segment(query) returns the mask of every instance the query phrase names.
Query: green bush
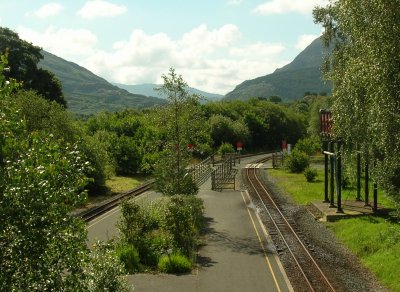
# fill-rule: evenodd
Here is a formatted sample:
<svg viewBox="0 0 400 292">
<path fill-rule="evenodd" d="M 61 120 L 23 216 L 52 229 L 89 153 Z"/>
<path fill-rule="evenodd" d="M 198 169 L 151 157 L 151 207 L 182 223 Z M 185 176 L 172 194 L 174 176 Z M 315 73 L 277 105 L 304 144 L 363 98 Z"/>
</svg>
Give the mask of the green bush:
<svg viewBox="0 0 400 292">
<path fill-rule="evenodd" d="M 235 151 L 234 147 L 229 143 L 224 143 L 226 142 L 222 143 L 220 147 L 218 148 L 218 152 L 219 154 L 234 153 Z"/>
<path fill-rule="evenodd" d="M 168 205 L 165 220 L 165 228 L 172 234 L 176 248 L 180 250 L 186 257 L 192 258 L 195 249 L 200 228 L 202 224 L 203 206 L 203 200 L 193 196 L 175 195 L 177 196 L 172 196 Z"/>
<path fill-rule="evenodd" d="M 132 201 L 122 203 L 122 218 L 118 226 L 122 235 L 121 239 L 124 244 L 135 246 L 140 256 L 140 263 L 146 268 L 152 269 L 156 268 L 160 258 L 170 250 L 174 250 L 178 251 L 189 259 L 193 259 L 199 232 L 203 225 L 203 201 L 195 196 L 185 195 L 175 195 L 177 196 L 164 197 L 153 202 L 140 205 Z"/>
<path fill-rule="evenodd" d="M 295 149 L 299 151 L 303 152 L 309 155 L 312 155 L 316 153 L 317 151 L 321 149 L 321 145 L 320 138 L 317 136 L 310 136 L 312 137 L 307 137 L 299 140 L 296 144 L 294 148 Z"/>
<path fill-rule="evenodd" d="M 140 259 L 139 254 L 135 247 L 131 245 L 120 245 L 122 246 L 117 246 L 116 250 L 116 254 L 120 261 L 124 264 L 126 271 L 130 274 L 131 274 L 140 270 L 140 264 L 139 266 Z"/>
<path fill-rule="evenodd" d="M 173 239 L 170 233 L 160 229 L 158 230 L 154 230 L 143 235 L 139 243 L 140 247 L 139 251 L 140 255 L 140 262 L 150 267 L 156 267 L 160 257 L 168 251 L 166 250 L 172 249 L 173 245 Z"/>
<path fill-rule="evenodd" d="M 307 167 L 304 171 L 304 175 L 306 178 L 307 182 L 311 182 L 315 181 L 315 180 L 317 176 L 317 170 L 313 168 L 309 167 Z"/>
<path fill-rule="evenodd" d="M 44 291 L 85 291 L 89 292 L 106 291 L 114 291 L 125 292 L 132 291 L 132 285 L 128 284 L 124 276 L 124 269 L 123 265 L 115 255 L 114 251 L 109 244 L 102 242 L 97 242 L 90 254 L 90 258 L 83 263 L 83 274 L 81 271 L 78 276 L 83 287 L 71 287 L 72 289 L 41 290 Z"/>
<path fill-rule="evenodd" d="M 144 202 L 140 205 L 134 201 L 127 201 L 122 203 L 121 207 L 122 215 L 122 220 L 118 223 L 118 227 L 122 235 L 122 239 L 126 242 L 132 244 L 139 249 L 140 254 L 140 249 L 138 244 L 143 238 L 144 234 L 158 229 L 160 226 L 162 218 L 162 204 L 158 205 L 152 203 L 146 204 Z"/>
<path fill-rule="evenodd" d="M 158 267 L 161 272 L 170 273 L 177 273 L 177 274 L 190 272 L 192 268 L 191 263 L 188 258 L 183 255 L 179 254 L 173 254 L 171 255 L 163 255 L 160 259 L 158 265 Z"/>
<path fill-rule="evenodd" d="M 287 156 L 284 163 L 286 168 L 291 172 L 296 173 L 300 173 L 304 171 L 309 165 L 310 164 L 310 160 L 307 154 L 303 152 L 299 151 L 295 149 L 295 150 L 292 151 L 291 155 Z"/>
</svg>

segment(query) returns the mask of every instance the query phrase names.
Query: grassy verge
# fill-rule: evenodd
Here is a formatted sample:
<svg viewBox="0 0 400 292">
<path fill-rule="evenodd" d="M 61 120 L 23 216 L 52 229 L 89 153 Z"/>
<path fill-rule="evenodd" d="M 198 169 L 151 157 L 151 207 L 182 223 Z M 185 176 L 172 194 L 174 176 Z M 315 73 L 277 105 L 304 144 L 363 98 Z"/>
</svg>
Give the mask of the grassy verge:
<svg viewBox="0 0 400 292">
<path fill-rule="evenodd" d="M 293 202 L 298 204 L 305 205 L 314 201 L 320 201 L 324 199 L 324 170 L 323 159 L 322 155 L 317 157 L 312 157 L 310 167 L 317 169 L 317 179 L 313 182 L 307 182 L 303 173 L 290 173 L 283 169 L 268 169 L 266 174 L 282 188 L 291 195 Z M 355 186 L 351 186 L 342 190 L 342 201 L 347 200 L 354 200 L 357 196 L 357 192 Z M 378 190 L 378 204 L 381 204 L 387 208 L 394 208 L 393 202 L 387 198 L 385 194 L 382 191 Z M 372 182 L 369 187 L 370 193 L 370 204 L 373 198 L 372 195 L 373 187 Z M 360 182 L 364 187 L 364 181 Z M 361 194 L 363 197 L 363 188 Z"/>
<path fill-rule="evenodd" d="M 106 180 L 106 185 L 109 189 L 110 193 L 120 193 L 134 188 L 145 182 L 148 178 L 148 177 L 141 176 L 131 177 L 120 176 L 116 176 Z"/>
<path fill-rule="evenodd" d="M 88 204 L 91 204 L 103 201 L 111 196 L 127 191 L 136 187 L 148 180 L 150 178 L 143 176 L 133 176 L 129 177 L 125 176 L 116 176 L 106 180 L 106 186 L 104 189 L 100 190 L 94 195 L 89 196 L 88 200 Z"/>
<path fill-rule="evenodd" d="M 393 291 L 400 291 L 400 284 L 399 280 L 400 276 L 400 229 L 398 224 L 391 223 L 384 218 L 376 217 L 360 217 L 362 218 L 346 219 L 333 223 L 329 223 L 327 227 L 331 228 L 338 238 L 354 253 L 359 257 L 363 264 L 373 272 L 379 280 Z"/>
<path fill-rule="evenodd" d="M 374 273 L 381 282 L 393 291 L 400 291 L 400 225 L 390 218 L 386 218 L 373 216 L 359 218 L 343 219 L 336 222 L 326 224 L 336 235 L 342 243 L 355 253 L 360 259 L 362 263 Z M 303 174 L 293 174 L 281 169 L 267 170 L 267 175 L 292 198 L 293 202 L 303 205 L 307 204 L 313 201 L 321 201 L 324 197 L 323 193 L 324 187 L 324 178 L 323 167 L 321 167 L 321 159 L 312 159 L 311 166 L 317 169 L 318 175 L 316 182 L 308 183 Z M 356 195 L 355 187 L 342 191 L 342 199 L 355 199 Z M 393 208 L 393 204 L 379 191 L 378 198 L 378 202 L 388 208 Z"/>
</svg>

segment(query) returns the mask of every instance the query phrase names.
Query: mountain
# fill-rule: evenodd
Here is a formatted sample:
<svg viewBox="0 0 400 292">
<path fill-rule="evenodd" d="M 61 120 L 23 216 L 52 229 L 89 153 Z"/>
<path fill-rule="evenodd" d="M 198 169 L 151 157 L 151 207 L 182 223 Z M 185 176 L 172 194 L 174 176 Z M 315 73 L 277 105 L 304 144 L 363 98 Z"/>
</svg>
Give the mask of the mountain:
<svg viewBox="0 0 400 292">
<path fill-rule="evenodd" d="M 53 72 L 62 84 L 63 91 L 69 110 L 76 114 L 89 115 L 103 110 L 112 111 L 116 111 L 128 108 L 134 108 L 139 109 L 151 107 L 158 105 L 166 104 L 165 100 L 159 98 L 146 96 L 138 94 L 133 94 L 124 89 L 111 84 L 104 79 L 94 74 L 88 70 L 72 62 L 67 61 L 48 52 L 42 51 L 44 58 L 39 62 L 38 66 L 49 71 Z"/>
<path fill-rule="evenodd" d="M 127 85 L 123 84 L 113 83 L 115 85 L 128 91 L 129 92 L 137 94 L 141 94 L 146 96 L 150 96 L 162 98 L 167 98 L 164 96 L 159 92 L 155 90 L 155 88 L 159 88 L 161 85 L 154 84 L 150 83 L 134 85 Z M 190 87 L 188 87 L 188 92 L 191 94 L 195 94 L 200 95 L 206 98 L 207 101 L 212 101 L 221 100 L 223 97 L 223 95 L 216 94 L 210 93 L 203 91 Z"/>
<path fill-rule="evenodd" d="M 330 93 L 332 89 L 332 85 L 323 80 L 321 71 L 321 67 L 323 62 L 323 58 L 330 52 L 331 48 L 324 48 L 321 38 L 317 38 L 295 58 L 292 62 L 285 66 L 275 70 L 272 74 L 245 81 L 237 86 L 234 90 L 225 95 L 224 100 L 236 100 L 234 99 L 245 100 L 254 97 L 264 97 L 277 96 L 281 97 L 283 101 L 290 101 L 303 96 L 305 92 Z"/>
</svg>

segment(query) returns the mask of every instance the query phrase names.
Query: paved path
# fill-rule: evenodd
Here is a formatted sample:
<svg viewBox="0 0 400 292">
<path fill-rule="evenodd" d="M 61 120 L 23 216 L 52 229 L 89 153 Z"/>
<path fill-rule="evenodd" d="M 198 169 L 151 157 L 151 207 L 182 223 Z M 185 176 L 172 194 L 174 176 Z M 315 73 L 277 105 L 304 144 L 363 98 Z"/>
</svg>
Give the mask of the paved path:
<svg viewBox="0 0 400 292">
<path fill-rule="evenodd" d="M 128 280 L 134 285 L 136 291 L 198 291 L 202 292 L 217 291 L 292 291 L 281 266 L 279 260 L 273 251 L 273 247 L 267 240 L 266 233 L 259 221 L 257 213 L 252 204 L 250 198 L 245 190 L 225 190 L 221 192 L 211 191 L 211 184 L 208 180 L 200 189 L 198 196 L 204 200 L 205 208 L 205 216 L 208 223 L 206 237 L 206 245 L 201 248 L 199 254 L 199 266 L 192 274 L 179 276 L 162 274 L 155 275 L 145 274 L 137 274 L 128 276 Z M 112 231 L 112 222 L 107 223 L 107 218 L 112 219 L 117 213 L 107 216 L 99 226 L 109 224 L 108 237 Z M 248 162 L 243 159 L 240 166 L 245 167 Z M 93 238 L 94 234 L 89 228 L 89 238 Z"/>
</svg>

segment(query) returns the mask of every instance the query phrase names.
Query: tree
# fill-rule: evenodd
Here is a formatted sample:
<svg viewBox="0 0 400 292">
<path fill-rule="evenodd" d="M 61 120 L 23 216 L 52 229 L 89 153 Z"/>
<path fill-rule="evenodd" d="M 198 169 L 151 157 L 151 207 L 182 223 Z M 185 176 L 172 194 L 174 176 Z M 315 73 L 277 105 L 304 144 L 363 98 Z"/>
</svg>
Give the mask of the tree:
<svg viewBox="0 0 400 292">
<path fill-rule="evenodd" d="M 2 75 L 6 58 L 0 56 L 0 196 L 0 291 L 94 291 L 89 289 L 103 279 L 109 279 L 104 273 L 115 276 L 120 274 L 122 268 L 105 256 L 101 262 L 95 253 L 93 259 L 86 245 L 86 228 L 84 222 L 70 215 L 71 210 L 82 204 L 87 197 L 83 187 L 88 183 L 84 172 L 91 167 L 76 144 L 61 141 L 49 132 L 41 131 L 29 132 L 26 120 L 11 93 L 18 89 L 13 81 L 6 80 Z M 122 291 L 126 285 L 119 278 L 113 277 L 105 289 L 113 286 Z"/>
<path fill-rule="evenodd" d="M 104 186 L 106 177 L 114 172 L 108 153 L 106 151 L 99 141 L 85 133 L 77 122 L 69 112 L 61 105 L 53 101 L 46 100 L 33 91 L 21 90 L 13 94 L 11 101 L 13 108 L 18 109 L 25 122 L 29 133 L 36 132 L 45 132 L 52 135 L 56 139 L 65 143 L 74 144 L 78 142 L 80 149 L 93 167 L 84 174 L 91 179 L 91 183 L 86 187 L 92 191 L 95 191 Z"/>
<path fill-rule="evenodd" d="M 63 95 L 60 81 L 55 76 L 53 73 L 37 67 L 37 65 L 43 57 L 41 53 L 41 48 L 33 45 L 19 38 L 18 34 L 7 28 L 0 27 L 0 54 L 8 53 L 8 61 L 9 71 L 5 74 L 9 78 L 14 78 L 20 82 L 22 82 L 23 89 L 32 89 L 36 91 L 45 98 L 49 100 L 53 100 L 66 107 L 66 102 Z"/>
<path fill-rule="evenodd" d="M 201 111 L 201 108 L 198 102 L 200 96 L 188 94 L 187 84 L 183 79 L 181 75 L 177 75 L 172 67 L 167 75 L 162 76 L 164 83 L 159 90 L 168 98 L 168 105 L 158 110 L 158 124 L 163 136 L 163 152 L 156 169 L 156 184 L 159 190 L 165 194 L 173 195 L 178 194 L 192 194 L 197 192 L 197 188 L 191 178 L 186 169 L 189 165 L 190 152 L 188 148 L 189 144 L 195 145 L 201 142 L 199 138 L 204 130 L 204 116 Z"/>
<path fill-rule="evenodd" d="M 159 137 L 154 125 L 146 121 L 147 117 L 138 111 L 132 110 L 125 110 L 125 111 L 113 113 L 103 112 L 91 117 L 85 124 L 88 134 L 91 135 L 101 143 L 103 147 L 109 154 L 115 165 L 116 174 L 129 175 L 140 173 L 149 173 L 153 170 L 157 155 L 158 149 L 157 144 Z"/>
<path fill-rule="evenodd" d="M 332 1 L 325 7 L 317 7 L 314 11 L 315 22 L 322 24 L 326 30 L 323 36 L 326 45 L 333 43 L 335 47 L 325 66 L 327 70 L 326 77 L 333 81 L 333 102 L 334 130 L 335 136 L 341 138 L 349 145 L 362 151 L 366 160 L 373 166 L 373 179 L 381 185 L 387 192 L 400 201 L 400 117 L 398 111 L 400 107 L 400 38 L 400 1 L 377 0 L 365 1 L 350 1 L 338 0 Z"/>
<path fill-rule="evenodd" d="M 246 125 L 246 124 L 240 121 L 234 121 L 228 117 L 218 114 L 220 115 L 213 115 L 209 120 L 211 135 L 215 147 L 220 147 L 218 146 L 222 145 L 225 141 L 235 146 L 237 141 L 242 141 L 247 145 L 250 141 L 250 134 L 249 130 Z"/>
<path fill-rule="evenodd" d="M 216 102 L 207 104 L 204 107 L 209 120 L 211 135 L 214 140 L 214 146 L 218 147 L 223 142 L 228 142 L 235 145 L 239 139 L 245 144 L 247 149 L 266 149 L 268 150 L 275 149 L 281 144 L 281 140 L 286 140 L 290 143 L 294 143 L 305 134 L 305 121 L 304 114 L 300 114 L 285 105 L 272 103 L 264 99 L 254 98 L 247 101 Z"/>
</svg>

